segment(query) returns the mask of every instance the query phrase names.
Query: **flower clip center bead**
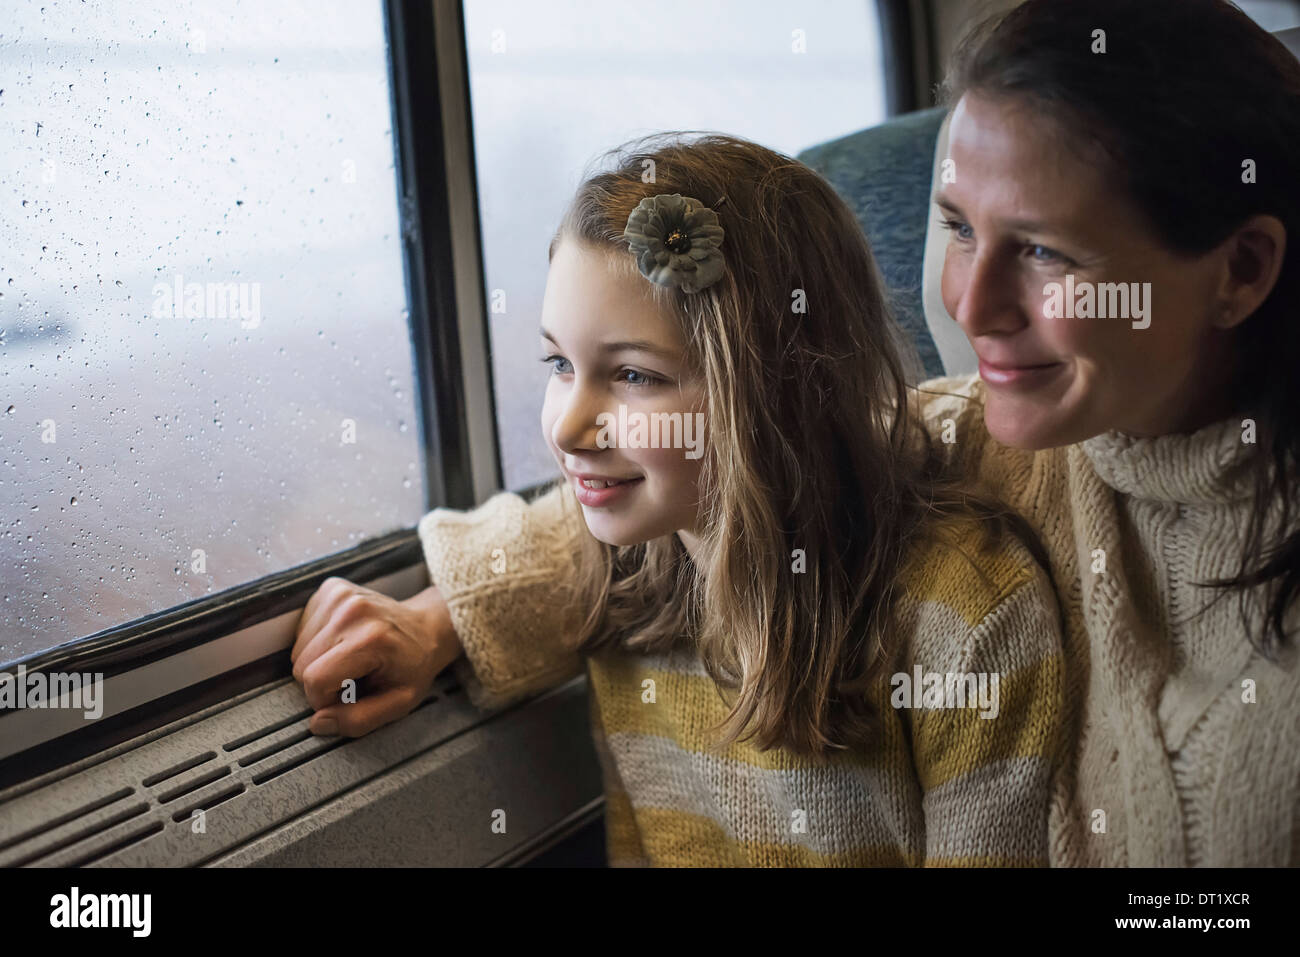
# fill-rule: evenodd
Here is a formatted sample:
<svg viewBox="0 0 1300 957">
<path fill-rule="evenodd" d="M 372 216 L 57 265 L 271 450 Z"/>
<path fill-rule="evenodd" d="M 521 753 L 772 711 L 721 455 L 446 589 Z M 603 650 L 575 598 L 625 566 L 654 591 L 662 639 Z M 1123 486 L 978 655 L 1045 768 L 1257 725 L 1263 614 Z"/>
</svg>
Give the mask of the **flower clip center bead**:
<svg viewBox="0 0 1300 957">
<path fill-rule="evenodd" d="M 664 245 L 671 251 L 675 253 L 687 253 L 691 247 L 691 241 L 688 235 L 683 231 L 679 229 L 673 229 L 664 240 Z"/>
</svg>

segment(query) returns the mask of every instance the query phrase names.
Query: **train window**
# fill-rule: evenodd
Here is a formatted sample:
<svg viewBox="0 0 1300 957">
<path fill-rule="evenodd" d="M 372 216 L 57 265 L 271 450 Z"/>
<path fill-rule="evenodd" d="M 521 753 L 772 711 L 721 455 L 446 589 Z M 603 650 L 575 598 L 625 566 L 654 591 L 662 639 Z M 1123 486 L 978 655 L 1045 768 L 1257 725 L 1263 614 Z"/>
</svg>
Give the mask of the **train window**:
<svg viewBox="0 0 1300 957">
<path fill-rule="evenodd" d="M 545 371 L 538 362 L 537 325 L 545 285 L 548 242 L 585 165 L 604 150 L 635 135 L 666 129 L 710 129 L 743 136 L 791 154 L 814 144 L 876 124 L 885 118 L 885 79 L 880 26 L 874 5 L 863 0 L 831 0 L 811 6 L 794 0 L 667 0 L 651 5 L 582 0 L 559 5 L 517 0 L 474 0 L 464 10 L 483 253 L 503 477 L 508 488 L 521 488 L 551 477 L 555 473 L 538 428 Z"/>
<path fill-rule="evenodd" d="M 412 342 L 408 323 L 383 4 L 148 1 L 120 5 L 47 1 L 8 7 L 0 40 L 0 439 L 0 664 L 347 549 L 378 534 L 414 525 L 426 507 Z"/>
</svg>

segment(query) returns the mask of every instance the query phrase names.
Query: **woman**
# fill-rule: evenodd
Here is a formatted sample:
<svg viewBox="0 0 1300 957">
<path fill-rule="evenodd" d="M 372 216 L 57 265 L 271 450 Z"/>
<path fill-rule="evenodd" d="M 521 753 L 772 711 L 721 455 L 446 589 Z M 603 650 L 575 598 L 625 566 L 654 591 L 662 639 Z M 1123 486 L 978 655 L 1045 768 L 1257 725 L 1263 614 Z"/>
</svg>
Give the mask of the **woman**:
<svg viewBox="0 0 1300 957">
<path fill-rule="evenodd" d="M 1300 767 L 1300 683 L 1292 654 L 1300 555 L 1295 519 L 1300 397 L 1295 374 L 1300 265 L 1288 244 L 1300 212 L 1300 62 L 1236 8 L 1217 0 L 1032 2 L 972 34 L 956 52 L 945 92 L 953 105 L 949 152 L 958 175 L 935 197 L 951 231 L 943 275 L 943 299 L 981 360 L 967 411 L 937 396 L 927 414 L 957 419 L 961 454 L 1044 535 L 1067 625 L 1070 720 L 1080 729 L 1074 762 L 1059 782 L 1052 858 L 1061 863 L 1170 866 L 1298 863 L 1294 822 Z M 1100 317 L 1102 297 L 1119 299 L 1120 283 L 1130 292 L 1127 315 Z M 1061 290 L 1075 289 L 1074 310 L 1059 312 Z"/>
<path fill-rule="evenodd" d="M 1300 443 L 1297 323 L 1300 265 L 1288 243 L 1300 215 L 1300 63 L 1236 8 L 1221 0 L 1032 0 L 975 31 L 959 50 L 948 83 L 955 178 L 937 197 L 953 232 L 944 268 L 943 299 L 982 360 L 979 380 L 923 386 L 921 403 L 933 429 L 957 433 L 956 451 L 980 478 L 1028 517 L 1050 551 L 1053 582 L 1065 617 L 1067 722 L 1074 744 L 1053 785 L 1051 862 L 1060 865 L 1283 865 L 1300 863 L 1295 817 L 1300 779 L 1300 688 L 1294 650 L 1300 565 L 1295 482 Z M 581 666 L 563 644 L 570 611 L 521 622 L 485 596 L 502 588 L 545 588 L 535 560 L 570 534 L 554 502 L 544 499 L 517 514 L 509 571 L 495 578 L 487 559 L 501 528 L 459 545 L 483 552 L 482 570 L 451 580 L 438 565 L 444 548 L 428 517 L 420 526 L 435 586 L 410 602 L 434 659 L 407 679 L 419 688 L 464 645 L 457 671 L 484 705 L 513 699 Z M 532 670 L 493 670 L 493 647 L 530 648 Z"/>
</svg>

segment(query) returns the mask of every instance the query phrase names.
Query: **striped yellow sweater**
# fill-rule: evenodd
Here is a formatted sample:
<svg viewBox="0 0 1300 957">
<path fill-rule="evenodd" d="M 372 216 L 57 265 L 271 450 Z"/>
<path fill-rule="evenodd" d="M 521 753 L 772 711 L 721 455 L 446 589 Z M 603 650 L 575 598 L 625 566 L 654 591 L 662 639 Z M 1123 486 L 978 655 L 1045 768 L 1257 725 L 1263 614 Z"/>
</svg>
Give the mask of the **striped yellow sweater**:
<svg viewBox="0 0 1300 957">
<path fill-rule="evenodd" d="M 743 741 L 718 753 L 707 734 L 729 711 L 697 656 L 685 650 L 651 657 L 612 649 L 584 659 L 567 647 L 582 613 L 557 592 L 577 535 L 586 534 L 580 515 L 565 513 L 558 489 L 528 506 L 516 495 L 501 493 L 472 513 L 435 509 L 418 526 L 432 581 L 444 595 L 466 655 L 454 666 L 473 703 L 486 709 L 501 706 L 588 671 L 594 743 L 604 776 L 609 862 L 613 866 L 1045 865 L 1048 861 L 1048 788 L 1060 754 L 1063 681 L 1059 613 L 1046 576 L 1017 542 L 976 556 L 980 571 L 951 549 L 928 549 L 910 560 L 898 619 L 906 638 L 896 674 L 905 674 L 871 693 L 883 717 L 881 740 L 867 753 L 850 752 L 819 760 L 776 749 L 763 752 Z M 957 699 L 957 676 L 970 675 L 960 690 L 973 692 L 965 707 L 926 707 Z M 972 528 L 961 545 L 970 554 L 978 554 L 978 531 Z M 903 692 L 920 677 L 913 708 L 904 707 Z"/>
</svg>

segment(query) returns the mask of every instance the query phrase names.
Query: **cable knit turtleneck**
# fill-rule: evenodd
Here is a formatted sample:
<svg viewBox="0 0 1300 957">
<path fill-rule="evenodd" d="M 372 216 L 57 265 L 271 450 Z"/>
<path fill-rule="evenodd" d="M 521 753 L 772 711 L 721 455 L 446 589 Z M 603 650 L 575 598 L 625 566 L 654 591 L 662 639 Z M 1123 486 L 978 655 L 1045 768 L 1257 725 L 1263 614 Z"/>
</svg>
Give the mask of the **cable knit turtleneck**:
<svg viewBox="0 0 1300 957">
<path fill-rule="evenodd" d="M 1233 679 L 1250 664 L 1253 652 L 1233 597 L 1197 584 L 1237 573 L 1241 531 L 1251 515 L 1252 500 L 1241 463 L 1249 450 L 1239 423 L 1224 421 L 1189 434 L 1137 440 L 1114 432 L 1083 442 L 1083 449 L 1099 478 L 1115 491 L 1126 533 L 1138 546 L 1127 568 L 1137 617 L 1147 626 L 1168 635 L 1172 657 L 1156 711 L 1184 818 L 1188 864 L 1208 864 L 1214 835 L 1214 799 L 1222 768 L 1217 758 L 1225 752 L 1234 715 L 1247 705 Z M 1259 633 L 1259 615 L 1252 615 L 1253 631 Z"/>
<path fill-rule="evenodd" d="M 1237 421 L 1225 420 L 1192 433 L 1167 435 L 1154 438 L 1138 438 L 1111 431 L 1081 444 L 1102 481 L 1119 492 L 1143 500 L 1189 506 L 1239 505 L 1249 501 L 1250 489 L 1242 464 L 1251 448 L 1244 440 L 1246 433 Z"/>
<path fill-rule="evenodd" d="M 956 419 L 961 452 L 996 491 L 1026 516 L 1045 539 L 1067 629 L 1067 695 L 1078 746 L 1057 782 L 1053 824 L 1054 864 L 1154 866 L 1300 864 L 1300 835 L 1295 828 L 1300 791 L 1300 672 L 1293 647 L 1274 664 L 1255 651 L 1250 641 L 1264 632 L 1258 602 L 1248 602 L 1244 615 L 1237 591 L 1224 592 L 1196 584 L 1237 573 L 1242 536 L 1254 505 L 1243 460 L 1251 453 L 1239 422 L 1224 421 L 1187 434 L 1138 439 L 1112 432 L 1066 448 L 1030 452 L 1005 448 L 989 438 L 983 424 L 983 383 L 975 377 L 931 383 L 923 412 L 931 423 Z"/>
</svg>

